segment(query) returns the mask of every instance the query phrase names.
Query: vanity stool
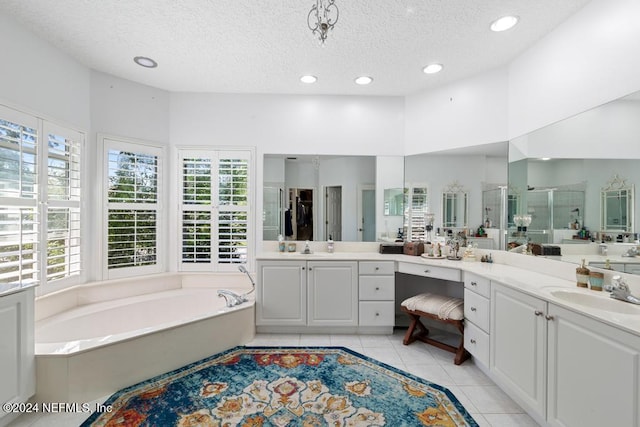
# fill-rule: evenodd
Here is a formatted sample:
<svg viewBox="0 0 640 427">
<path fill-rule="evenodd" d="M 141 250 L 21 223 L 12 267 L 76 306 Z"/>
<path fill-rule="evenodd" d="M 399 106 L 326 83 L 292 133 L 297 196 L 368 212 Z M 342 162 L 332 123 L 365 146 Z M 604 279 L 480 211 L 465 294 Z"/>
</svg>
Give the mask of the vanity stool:
<svg viewBox="0 0 640 427">
<path fill-rule="evenodd" d="M 401 310 L 406 313 L 411 318 L 411 323 L 403 339 L 403 344 L 408 345 L 417 340 L 430 344 L 442 349 L 455 353 L 454 364 L 459 365 L 469 358 L 470 354 L 464 349 L 464 312 L 462 299 L 428 293 L 424 293 L 409 298 L 403 301 L 401 305 Z M 454 325 L 461 334 L 460 344 L 456 347 L 428 337 L 429 331 L 420 320 L 420 316 L 440 322 Z"/>
</svg>

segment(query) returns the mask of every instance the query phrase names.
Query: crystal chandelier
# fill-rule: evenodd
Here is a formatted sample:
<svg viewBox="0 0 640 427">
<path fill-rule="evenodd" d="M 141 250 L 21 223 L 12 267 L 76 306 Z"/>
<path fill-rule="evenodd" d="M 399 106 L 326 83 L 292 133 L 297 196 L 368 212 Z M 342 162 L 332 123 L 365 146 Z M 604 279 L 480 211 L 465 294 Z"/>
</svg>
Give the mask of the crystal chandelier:
<svg viewBox="0 0 640 427">
<path fill-rule="evenodd" d="M 339 10 L 334 0 L 316 0 L 309 13 L 307 19 L 309 27 L 312 31 L 319 39 L 323 46 L 329 31 L 333 29 L 339 18 Z"/>
</svg>

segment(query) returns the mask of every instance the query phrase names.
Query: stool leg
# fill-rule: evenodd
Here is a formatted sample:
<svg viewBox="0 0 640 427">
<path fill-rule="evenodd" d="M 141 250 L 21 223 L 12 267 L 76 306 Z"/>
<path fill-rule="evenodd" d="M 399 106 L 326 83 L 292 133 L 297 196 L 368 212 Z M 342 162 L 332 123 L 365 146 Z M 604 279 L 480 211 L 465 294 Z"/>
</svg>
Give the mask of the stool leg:
<svg viewBox="0 0 640 427">
<path fill-rule="evenodd" d="M 461 364 L 470 357 L 470 353 L 464 348 L 464 327 L 462 321 L 455 325 L 462 335 L 460 341 L 460 343 L 455 354 L 454 361 L 455 366 Z"/>
<path fill-rule="evenodd" d="M 411 320 L 410 326 L 405 334 L 403 341 L 403 345 L 408 345 L 415 341 L 415 338 L 413 337 L 413 333 L 419 321 L 419 316 L 418 316 L 414 314 L 407 313 Z"/>
</svg>

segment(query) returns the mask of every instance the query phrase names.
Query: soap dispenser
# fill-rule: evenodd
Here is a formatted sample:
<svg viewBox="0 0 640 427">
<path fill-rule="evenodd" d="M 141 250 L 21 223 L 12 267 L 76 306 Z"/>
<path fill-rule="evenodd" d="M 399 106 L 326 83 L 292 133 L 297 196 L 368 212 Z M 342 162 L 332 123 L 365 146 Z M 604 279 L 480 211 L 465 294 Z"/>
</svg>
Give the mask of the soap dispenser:
<svg viewBox="0 0 640 427">
<path fill-rule="evenodd" d="M 327 242 L 327 252 L 329 253 L 333 253 L 334 251 L 334 242 L 332 238 L 332 235 L 329 235 L 329 238 Z"/>
</svg>

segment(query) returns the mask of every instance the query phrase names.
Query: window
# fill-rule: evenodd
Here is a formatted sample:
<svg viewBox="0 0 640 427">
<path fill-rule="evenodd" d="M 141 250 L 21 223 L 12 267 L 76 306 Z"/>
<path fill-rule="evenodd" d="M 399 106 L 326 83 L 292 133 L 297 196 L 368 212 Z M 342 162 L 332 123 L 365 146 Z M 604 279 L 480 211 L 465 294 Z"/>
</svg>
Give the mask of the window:
<svg viewBox="0 0 640 427">
<path fill-rule="evenodd" d="M 406 240 L 411 241 L 425 241 L 425 215 L 428 211 L 428 193 L 426 185 L 416 185 L 404 188 L 405 198 L 404 202 L 405 210 Z"/>
<path fill-rule="evenodd" d="M 179 155 L 180 173 L 180 210 L 179 214 L 181 238 L 180 261 L 182 270 L 210 271 L 235 269 L 234 264 L 247 262 L 248 257 L 248 242 L 251 225 L 249 208 L 250 190 L 250 168 L 251 152 L 246 150 L 216 151 L 197 151 L 181 150 Z"/>
<path fill-rule="evenodd" d="M 137 142 L 125 141 L 108 138 L 103 138 L 105 158 L 106 200 L 106 277 L 110 278 L 158 272 L 162 270 L 161 262 L 161 240 L 162 234 L 160 205 L 163 147 Z"/>
<path fill-rule="evenodd" d="M 83 134 L 72 130 L 4 107 L 0 108 L 0 283 L 38 283 L 42 285 L 55 282 L 62 283 L 78 283 L 81 270 L 81 221 L 80 217 L 81 187 L 81 150 L 84 139 Z"/>
</svg>

